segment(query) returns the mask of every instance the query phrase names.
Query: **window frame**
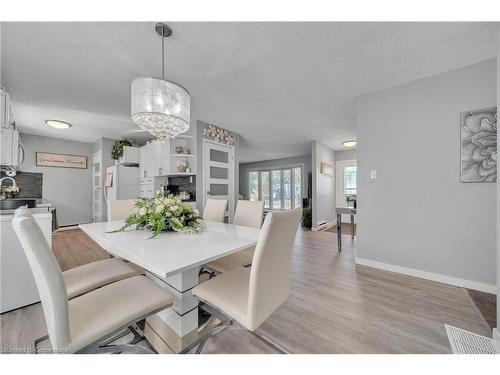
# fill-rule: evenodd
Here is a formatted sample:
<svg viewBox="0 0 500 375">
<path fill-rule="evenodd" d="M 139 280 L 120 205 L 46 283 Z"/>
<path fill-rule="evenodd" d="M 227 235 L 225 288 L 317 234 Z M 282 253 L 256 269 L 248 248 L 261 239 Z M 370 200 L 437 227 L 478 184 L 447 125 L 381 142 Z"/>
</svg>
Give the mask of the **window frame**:
<svg viewBox="0 0 500 375">
<path fill-rule="evenodd" d="M 258 186 L 258 199 L 262 201 L 262 172 L 269 172 L 269 207 L 264 207 L 265 210 L 274 210 L 278 211 L 289 210 L 284 208 L 285 204 L 284 183 L 284 170 L 290 170 L 290 205 L 291 209 L 296 208 L 295 203 L 295 173 L 294 169 L 300 168 L 301 180 L 300 188 L 301 198 L 303 198 L 305 189 L 304 187 L 305 181 L 304 175 L 305 173 L 305 165 L 301 163 L 268 167 L 247 168 L 245 173 L 246 175 L 246 199 L 250 199 L 249 178 L 250 172 L 257 172 Z M 280 196 L 281 200 L 281 208 L 273 208 L 272 181 L 272 171 L 280 170 L 280 186 L 281 192 Z"/>
</svg>

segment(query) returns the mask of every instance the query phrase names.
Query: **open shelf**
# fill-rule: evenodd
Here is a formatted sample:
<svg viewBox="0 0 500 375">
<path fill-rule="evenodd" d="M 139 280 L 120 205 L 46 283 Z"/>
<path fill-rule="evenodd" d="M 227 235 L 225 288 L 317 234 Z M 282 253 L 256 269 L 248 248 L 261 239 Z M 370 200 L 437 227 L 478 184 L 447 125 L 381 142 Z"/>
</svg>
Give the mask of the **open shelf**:
<svg viewBox="0 0 500 375">
<path fill-rule="evenodd" d="M 171 157 L 181 158 L 188 157 L 194 157 L 194 155 L 192 154 L 181 154 L 173 153 L 175 154 L 171 154 Z"/>
</svg>

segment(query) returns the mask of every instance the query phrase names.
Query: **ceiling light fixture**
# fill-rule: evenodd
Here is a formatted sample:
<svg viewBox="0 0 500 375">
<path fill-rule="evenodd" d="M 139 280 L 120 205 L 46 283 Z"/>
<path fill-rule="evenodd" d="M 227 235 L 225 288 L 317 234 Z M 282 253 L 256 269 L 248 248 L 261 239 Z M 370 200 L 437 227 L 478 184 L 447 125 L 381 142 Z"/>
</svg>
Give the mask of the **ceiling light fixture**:
<svg viewBox="0 0 500 375">
<path fill-rule="evenodd" d="M 356 146 L 357 142 L 356 140 L 347 140 L 349 141 L 344 141 L 343 144 L 345 147 L 352 147 Z"/>
<path fill-rule="evenodd" d="M 186 89 L 178 84 L 165 79 L 164 52 L 164 39 L 172 35 L 172 31 L 165 23 L 156 23 L 155 28 L 156 32 L 160 35 L 162 44 L 162 78 L 144 77 L 137 78 L 132 81 L 131 90 L 131 113 L 132 121 L 142 129 L 146 130 L 159 139 L 173 138 L 179 134 L 184 133 L 190 128 L 190 94 Z"/>
<path fill-rule="evenodd" d="M 64 121 L 56 120 L 46 120 L 45 123 L 50 126 L 57 129 L 68 129 L 73 126 L 69 123 Z"/>
</svg>

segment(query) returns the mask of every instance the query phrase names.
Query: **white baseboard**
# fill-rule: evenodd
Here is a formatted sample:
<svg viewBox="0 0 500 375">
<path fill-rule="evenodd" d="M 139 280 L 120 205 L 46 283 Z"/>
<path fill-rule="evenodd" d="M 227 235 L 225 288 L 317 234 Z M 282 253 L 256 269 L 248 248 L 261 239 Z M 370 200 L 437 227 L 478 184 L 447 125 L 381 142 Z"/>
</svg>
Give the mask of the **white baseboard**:
<svg viewBox="0 0 500 375">
<path fill-rule="evenodd" d="M 337 224 L 335 219 L 334 221 L 328 222 L 322 225 L 314 227 L 311 228 L 312 231 L 319 231 L 332 226 Z"/>
<path fill-rule="evenodd" d="M 439 282 L 447 284 L 481 291 L 489 293 L 496 294 L 496 285 L 490 284 L 464 279 L 454 277 L 420 270 L 394 265 L 375 261 L 363 258 L 355 257 L 355 263 L 358 264 L 389 271 L 420 278 Z"/>
<path fill-rule="evenodd" d="M 496 341 L 500 341 L 500 332 L 498 328 L 497 326 L 497 328 L 493 328 L 493 336 L 492 338 Z"/>
</svg>

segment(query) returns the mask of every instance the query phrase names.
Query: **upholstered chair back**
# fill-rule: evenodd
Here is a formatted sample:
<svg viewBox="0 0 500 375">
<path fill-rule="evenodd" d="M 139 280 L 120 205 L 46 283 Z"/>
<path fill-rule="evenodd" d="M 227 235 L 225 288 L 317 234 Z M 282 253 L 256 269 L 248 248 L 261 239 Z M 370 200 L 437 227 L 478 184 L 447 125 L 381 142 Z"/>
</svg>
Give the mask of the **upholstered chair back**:
<svg viewBox="0 0 500 375">
<path fill-rule="evenodd" d="M 290 280 L 293 245 L 302 212 L 301 207 L 292 210 L 269 213 L 264 221 L 254 255 L 250 274 L 249 287 L 248 316 L 248 329 L 253 331 L 261 325 L 288 297 L 290 293 Z"/>
<path fill-rule="evenodd" d="M 119 220 L 124 220 L 130 215 L 138 210 L 135 206 L 136 200 L 134 199 L 125 199 L 123 200 L 109 200 L 108 205 L 108 221 Z"/>
<path fill-rule="evenodd" d="M 36 222 L 31 214 L 24 209 L 17 209 L 12 222 L 13 227 L 22 246 L 32 271 L 37 287 L 41 301 L 49 336 L 53 349 L 57 349 L 62 350 L 68 346 L 70 341 L 67 294 L 61 270 L 39 226 Z"/>
<path fill-rule="evenodd" d="M 260 228 L 262 224 L 263 211 L 264 207 L 264 201 L 257 201 L 239 200 L 236 208 L 233 223 L 237 225 L 247 226 L 252 227 Z"/>
<path fill-rule="evenodd" d="M 224 199 L 208 199 L 205 208 L 203 212 L 203 219 L 207 221 L 224 222 L 225 213 L 227 210 L 228 201 Z"/>
</svg>

